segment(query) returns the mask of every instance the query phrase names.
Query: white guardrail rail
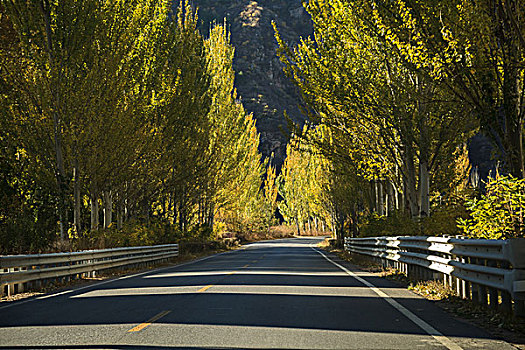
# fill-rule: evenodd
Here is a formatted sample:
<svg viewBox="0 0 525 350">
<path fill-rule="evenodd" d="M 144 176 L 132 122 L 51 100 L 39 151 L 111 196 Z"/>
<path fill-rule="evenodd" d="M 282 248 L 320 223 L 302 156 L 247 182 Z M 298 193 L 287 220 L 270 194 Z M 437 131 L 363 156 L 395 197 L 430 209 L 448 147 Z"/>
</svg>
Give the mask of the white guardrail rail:
<svg viewBox="0 0 525 350">
<path fill-rule="evenodd" d="M 25 255 L 14 255 L 0 256 L 0 295 L 10 295 L 23 292 L 27 287 L 32 288 L 61 279 L 85 277 L 94 277 L 97 271 L 131 265 L 139 265 L 166 260 L 178 256 L 179 252 L 178 244 L 168 244 L 166 245 L 132 247 L 60 253 Z"/>
<path fill-rule="evenodd" d="M 353 253 L 369 256 L 387 266 L 398 269 L 412 279 L 419 280 L 443 279 L 444 283 L 455 289 L 457 295 L 508 312 L 513 308 L 516 315 L 525 316 L 525 239 L 494 240 L 439 237 L 407 236 L 394 237 L 345 238 L 344 245 L 346 251 Z"/>
</svg>

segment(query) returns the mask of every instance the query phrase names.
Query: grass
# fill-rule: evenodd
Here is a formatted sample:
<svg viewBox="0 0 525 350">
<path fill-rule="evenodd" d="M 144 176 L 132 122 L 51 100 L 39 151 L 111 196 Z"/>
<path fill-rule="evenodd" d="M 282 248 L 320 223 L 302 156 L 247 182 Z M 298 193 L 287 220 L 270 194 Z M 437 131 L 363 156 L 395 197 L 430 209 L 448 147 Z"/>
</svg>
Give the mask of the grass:
<svg viewBox="0 0 525 350">
<path fill-rule="evenodd" d="M 431 281 L 421 281 L 414 284 L 409 284 L 408 289 L 430 300 L 437 301 L 447 299 L 455 296 L 455 292 L 450 286 L 446 285 L 441 281 L 429 280 Z"/>
</svg>

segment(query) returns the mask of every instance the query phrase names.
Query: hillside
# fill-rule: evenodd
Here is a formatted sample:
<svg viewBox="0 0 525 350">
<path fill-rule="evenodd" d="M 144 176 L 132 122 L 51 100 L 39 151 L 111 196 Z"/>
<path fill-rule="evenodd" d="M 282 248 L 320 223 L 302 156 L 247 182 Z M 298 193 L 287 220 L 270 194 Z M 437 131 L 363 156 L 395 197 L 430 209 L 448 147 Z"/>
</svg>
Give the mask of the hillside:
<svg viewBox="0 0 525 350">
<path fill-rule="evenodd" d="M 294 87 L 283 74 L 280 63 L 275 53 L 277 45 L 274 36 L 272 25 L 273 20 L 280 29 L 284 38 L 291 43 L 296 42 L 299 37 L 309 36 L 312 32 L 312 24 L 309 16 L 303 8 L 300 0 L 283 1 L 215 0 L 193 0 L 194 6 L 198 8 L 202 28 L 208 28 L 213 21 L 222 23 L 225 18 L 231 32 L 231 40 L 236 49 L 234 64 L 236 75 L 236 86 L 247 111 L 253 113 L 257 121 L 257 127 L 261 137 L 261 151 L 266 158 L 274 153 L 276 164 L 280 165 L 284 159 L 286 150 L 286 137 L 281 130 L 286 124 L 283 114 L 285 109 L 293 120 L 300 121 L 304 119 L 297 106 L 299 99 L 298 93 Z"/>
</svg>

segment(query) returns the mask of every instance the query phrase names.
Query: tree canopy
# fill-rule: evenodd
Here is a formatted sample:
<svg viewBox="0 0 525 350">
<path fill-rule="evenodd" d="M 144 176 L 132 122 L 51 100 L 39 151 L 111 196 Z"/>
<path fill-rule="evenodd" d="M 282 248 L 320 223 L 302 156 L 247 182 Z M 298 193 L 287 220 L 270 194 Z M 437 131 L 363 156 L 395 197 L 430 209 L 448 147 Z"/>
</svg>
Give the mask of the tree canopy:
<svg viewBox="0 0 525 350">
<path fill-rule="evenodd" d="M 35 1 L 0 1 L 1 44 L 0 97 L 1 147 L 2 187 L 0 225 L 2 251 L 46 249 L 58 234 L 62 240 L 93 235 L 100 230 L 122 230 L 139 225 L 170 227 L 171 239 L 193 232 L 210 237 L 216 220 L 241 222 L 258 221 L 263 225 L 267 221 L 257 208 L 263 205 L 264 164 L 258 151 L 259 138 L 253 117 L 245 112 L 234 88 L 233 49 L 226 23 L 213 25 L 205 36 L 197 29 L 198 18 L 189 1 L 182 1 L 173 9 L 170 1 L 150 0 L 88 2 L 39 0 Z"/>
<path fill-rule="evenodd" d="M 294 48 L 285 42 L 274 24 L 275 36 L 279 45 L 278 53 L 286 73 L 299 89 L 303 98 L 303 109 L 310 119 L 306 127 L 297 126 L 293 133 L 308 147 L 296 148 L 307 158 L 312 152 L 319 154 L 334 167 L 341 167 L 348 183 L 360 183 L 369 188 L 360 195 L 346 196 L 355 203 L 344 210 L 339 225 L 350 223 L 350 231 L 356 232 L 357 219 L 351 208 L 357 206 L 362 214 L 375 213 L 380 216 L 391 215 L 393 211 L 400 211 L 420 222 L 442 205 L 456 203 L 458 192 L 449 185 L 458 177 L 468 177 L 469 170 L 457 163 L 455 157 L 463 152 L 470 137 L 480 130 L 493 138 L 504 170 L 523 178 L 523 129 L 524 43 L 523 17 L 525 8 L 518 0 L 495 3 L 480 1 L 449 2 L 415 1 L 377 1 L 313 0 L 303 4 L 314 22 L 314 36 L 302 39 Z M 303 196 L 307 203 L 315 202 Z"/>
</svg>

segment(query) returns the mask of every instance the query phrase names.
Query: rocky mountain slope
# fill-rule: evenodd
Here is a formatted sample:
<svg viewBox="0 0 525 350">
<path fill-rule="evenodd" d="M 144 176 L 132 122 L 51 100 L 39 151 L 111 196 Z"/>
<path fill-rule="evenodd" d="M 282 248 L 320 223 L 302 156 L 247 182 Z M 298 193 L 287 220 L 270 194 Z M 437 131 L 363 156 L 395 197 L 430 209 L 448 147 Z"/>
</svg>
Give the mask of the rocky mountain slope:
<svg viewBox="0 0 525 350">
<path fill-rule="evenodd" d="M 246 110 L 253 113 L 257 121 L 257 127 L 261 135 L 261 144 L 260 149 L 264 156 L 268 158 L 273 152 L 275 159 L 275 164 L 280 165 L 284 159 L 286 150 L 286 137 L 281 130 L 287 126 L 283 114 L 285 110 L 294 121 L 300 122 L 304 119 L 298 108 L 299 94 L 283 73 L 281 65 L 276 55 L 277 42 L 275 41 L 272 20 L 276 23 L 284 39 L 290 44 L 296 43 L 299 38 L 311 35 L 312 31 L 311 19 L 303 7 L 300 0 L 260 0 L 256 1 L 246 0 L 193 0 L 193 4 L 197 8 L 203 34 L 213 21 L 221 23 L 225 20 L 231 32 L 231 40 L 236 49 L 234 63 L 234 68 L 236 72 L 236 86 Z"/>
</svg>

